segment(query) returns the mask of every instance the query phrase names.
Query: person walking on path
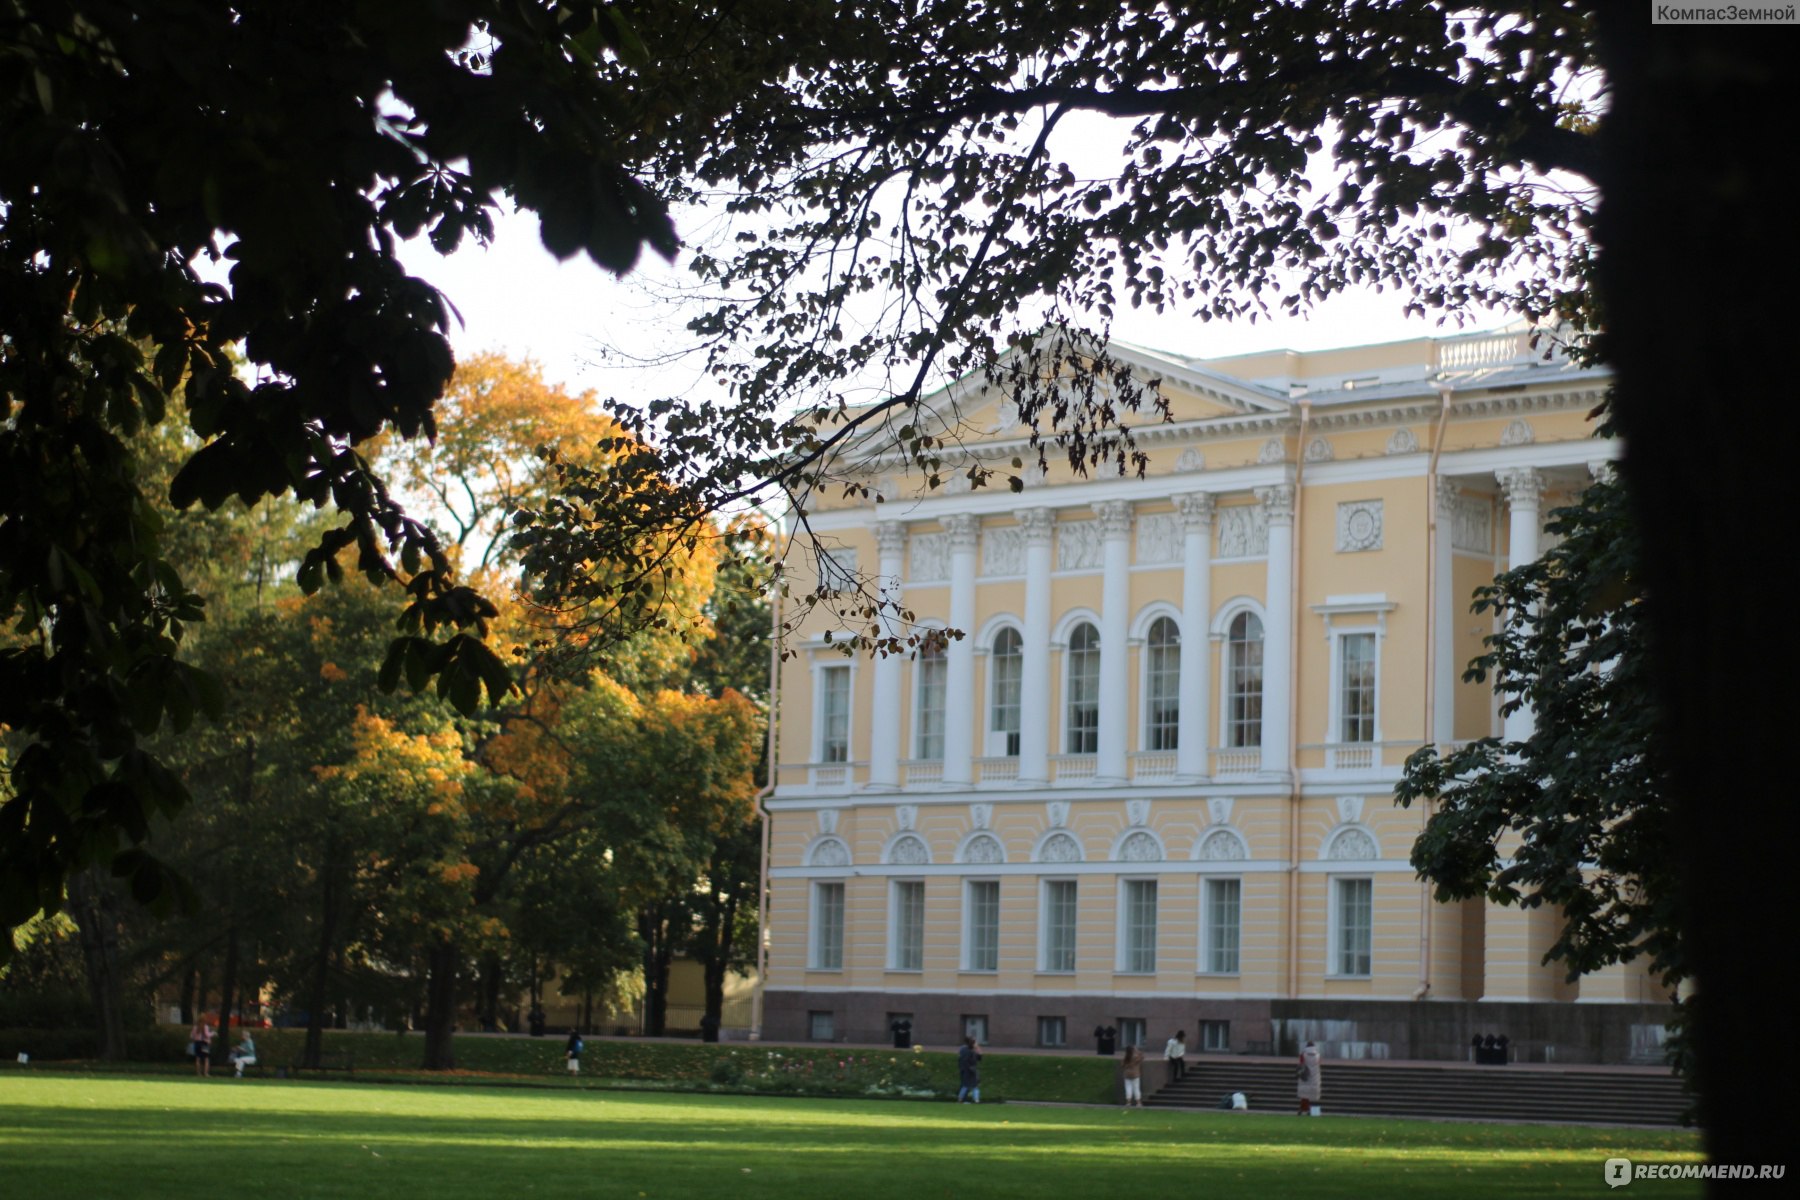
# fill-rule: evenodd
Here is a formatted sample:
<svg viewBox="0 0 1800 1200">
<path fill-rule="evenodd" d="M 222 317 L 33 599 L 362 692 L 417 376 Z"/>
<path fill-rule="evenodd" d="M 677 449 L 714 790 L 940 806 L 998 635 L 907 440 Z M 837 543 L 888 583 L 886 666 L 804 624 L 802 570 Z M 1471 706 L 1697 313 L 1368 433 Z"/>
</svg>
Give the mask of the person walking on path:
<svg viewBox="0 0 1800 1200">
<path fill-rule="evenodd" d="M 565 1048 L 565 1053 L 568 1071 L 572 1076 L 580 1074 L 580 1060 L 584 1047 L 584 1042 L 577 1029 L 571 1029 Z"/>
<path fill-rule="evenodd" d="M 203 1015 L 199 1015 L 190 1030 L 190 1052 L 195 1059 L 196 1073 L 198 1077 L 210 1077 L 210 1051 L 214 1036 L 214 1031 Z"/>
<path fill-rule="evenodd" d="M 1313 1040 L 1307 1040 L 1300 1054 L 1297 1075 L 1298 1114 L 1304 1116 L 1313 1114 L 1314 1106 L 1319 1104 L 1321 1099 L 1321 1055 Z"/>
<path fill-rule="evenodd" d="M 982 1058 L 973 1035 L 965 1036 L 963 1046 L 959 1048 L 957 1057 L 958 1062 L 960 1085 L 957 1102 L 962 1103 L 966 1098 L 977 1104 L 980 1104 L 979 1071 L 979 1063 Z"/>
<path fill-rule="evenodd" d="M 1141 1089 L 1141 1080 L 1144 1057 L 1142 1049 L 1135 1044 L 1126 1046 L 1121 1066 L 1125 1093 L 1126 1107 L 1143 1107 Z"/>
<path fill-rule="evenodd" d="M 1185 1076 L 1185 1058 L 1186 1048 L 1184 1031 L 1178 1031 L 1165 1045 L 1165 1058 L 1169 1064 L 1171 1083 L 1178 1082 Z"/>
</svg>

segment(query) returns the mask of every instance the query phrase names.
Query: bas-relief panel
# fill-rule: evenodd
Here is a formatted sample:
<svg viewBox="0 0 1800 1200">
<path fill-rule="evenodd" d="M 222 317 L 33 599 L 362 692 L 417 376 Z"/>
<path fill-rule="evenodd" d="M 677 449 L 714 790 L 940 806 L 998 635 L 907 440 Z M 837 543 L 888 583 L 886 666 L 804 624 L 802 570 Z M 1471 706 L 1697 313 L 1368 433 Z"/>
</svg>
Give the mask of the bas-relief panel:
<svg viewBox="0 0 1800 1200">
<path fill-rule="evenodd" d="M 1017 527 L 1000 527 L 983 530 L 981 540 L 981 573 L 985 576 L 1016 576 L 1024 573 L 1024 547 L 1022 530 Z"/>
<path fill-rule="evenodd" d="M 1140 565 L 1177 563 L 1181 562 L 1183 533 L 1178 514 L 1160 513 L 1141 517 L 1137 520 L 1137 537 L 1136 560 Z"/>
<path fill-rule="evenodd" d="M 1382 548 L 1383 530 L 1383 500 L 1373 500 L 1344 502 L 1337 505 L 1337 550 L 1341 553 L 1349 553 L 1378 550 Z"/>
<path fill-rule="evenodd" d="M 1455 549 L 1482 554 L 1492 553 L 1492 529 L 1493 505 L 1486 497 L 1459 495 L 1452 505 L 1452 544 Z"/>
<path fill-rule="evenodd" d="M 949 539 L 946 533 L 914 534 L 910 539 L 910 557 L 909 582 L 939 582 L 947 580 L 949 575 Z"/>
<path fill-rule="evenodd" d="M 1103 542 L 1099 520 L 1062 522 L 1057 526 L 1058 570 L 1078 570 L 1099 569 L 1103 563 Z"/>
<path fill-rule="evenodd" d="M 1216 554 L 1220 559 L 1251 557 L 1267 554 L 1268 530 L 1266 512 L 1261 504 L 1218 508 L 1215 515 L 1218 542 Z"/>
</svg>

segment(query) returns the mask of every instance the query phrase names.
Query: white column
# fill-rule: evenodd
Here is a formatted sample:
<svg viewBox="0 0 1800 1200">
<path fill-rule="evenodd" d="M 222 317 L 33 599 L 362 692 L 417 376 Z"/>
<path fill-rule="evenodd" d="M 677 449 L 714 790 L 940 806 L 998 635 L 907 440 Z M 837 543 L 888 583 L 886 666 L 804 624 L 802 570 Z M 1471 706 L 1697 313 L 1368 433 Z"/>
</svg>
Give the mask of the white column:
<svg viewBox="0 0 1800 1200">
<path fill-rule="evenodd" d="M 1292 732 L 1290 728 L 1290 681 L 1293 658 L 1292 597 L 1292 556 L 1295 489 L 1291 483 L 1253 489 L 1267 516 L 1267 542 L 1264 629 L 1261 768 L 1264 773 L 1284 774 L 1288 769 Z"/>
<path fill-rule="evenodd" d="M 1015 515 L 1024 535 L 1026 573 L 1022 639 L 1019 782 L 1039 785 L 1049 781 L 1048 763 L 1050 722 L 1049 700 L 1050 694 L 1051 575 L 1055 516 L 1050 509 L 1040 508 L 1017 511 Z"/>
<path fill-rule="evenodd" d="M 1455 631 L 1460 615 L 1454 579 L 1453 537 L 1455 513 L 1459 494 L 1458 486 L 1449 479 L 1439 478 L 1433 500 L 1436 506 L 1434 542 L 1431 550 L 1435 560 L 1433 631 L 1433 736 L 1438 744 L 1455 741 L 1454 722 L 1456 690 L 1461 665 L 1455 661 Z"/>
<path fill-rule="evenodd" d="M 974 647 L 976 612 L 976 553 L 981 519 L 970 514 L 958 514 L 943 521 L 950 537 L 951 551 L 949 626 L 963 634 L 947 646 L 943 781 L 946 785 L 967 787 L 973 783 L 972 758 L 974 723 Z"/>
<path fill-rule="evenodd" d="M 895 790 L 899 784 L 898 770 L 901 709 L 903 654 L 878 652 L 874 667 L 874 681 L 870 736 L 869 790 Z M 884 639 L 899 636 L 900 630 L 894 611 L 900 607 L 907 535 L 904 524 L 894 521 L 878 522 L 875 532 L 879 555 L 877 595 L 882 605 L 878 618 Z"/>
<path fill-rule="evenodd" d="M 1539 555 L 1539 520 L 1544 481 L 1541 473 L 1532 468 L 1512 468 L 1496 472 L 1496 478 L 1504 492 L 1510 509 L 1509 550 L 1509 570 L 1533 563 Z M 1508 741 L 1524 741 L 1530 737 L 1535 727 L 1534 715 L 1528 707 L 1522 707 L 1503 720 L 1503 736 Z"/>
<path fill-rule="evenodd" d="M 1206 776 L 1208 768 L 1210 649 L 1210 569 L 1211 537 L 1215 500 L 1210 493 L 1194 492 L 1173 497 L 1183 520 L 1183 569 L 1177 775 L 1180 780 L 1193 780 Z"/>
<path fill-rule="evenodd" d="M 1561 968 L 1544 966 L 1542 956 L 1555 939 L 1562 918 L 1553 906 L 1543 906 L 1530 910 L 1488 902 L 1484 919 L 1484 1000 L 1533 1001 L 1556 999 Z M 1510 508 L 1509 569 L 1535 562 L 1540 548 L 1539 522 L 1544 480 L 1540 472 L 1530 468 L 1511 468 L 1495 472 Z M 1531 737 L 1535 722 L 1532 710 L 1523 707 L 1504 719 L 1503 736 L 1509 741 L 1523 741 Z M 1497 846 L 1501 855 L 1510 860 L 1522 847 L 1517 835 L 1509 832 Z"/>
<path fill-rule="evenodd" d="M 1098 747 L 1095 782 L 1100 783 L 1124 783 L 1128 778 L 1127 761 L 1129 706 L 1128 638 L 1130 591 L 1130 537 L 1132 526 L 1132 505 L 1126 501 L 1108 501 L 1093 506 L 1103 529 L 1103 581 L 1100 644 L 1101 648 Z"/>
</svg>

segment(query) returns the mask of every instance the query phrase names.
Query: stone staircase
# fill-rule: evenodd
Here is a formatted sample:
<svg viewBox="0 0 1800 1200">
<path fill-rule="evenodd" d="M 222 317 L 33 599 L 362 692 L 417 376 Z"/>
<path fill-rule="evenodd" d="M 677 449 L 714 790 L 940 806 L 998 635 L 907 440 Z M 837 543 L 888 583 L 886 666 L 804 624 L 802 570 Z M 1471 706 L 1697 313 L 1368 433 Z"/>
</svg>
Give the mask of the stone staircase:
<svg viewBox="0 0 1800 1200">
<path fill-rule="evenodd" d="M 1642 1068 L 1483 1066 L 1469 1064 L 1326 1060 L 1322 1067 L 1322 1110 L 1324 1114 L 1665 1126 L 1678 1124 L 1689 1102 L 1678 1079 L 1667 1071 Z M 1222 1095 L 1245 1092 L 1251 1112 L 1296 1112 L 1295 1060 L 1256 1057 L 1190 1056 L 1185 1080 L 1158 1089 L 1145 1103 L 1159 1107 L 1216 1108 Z M 1145 1065 L 1160 1070 L 1160 1061 Z"/>
</svg>

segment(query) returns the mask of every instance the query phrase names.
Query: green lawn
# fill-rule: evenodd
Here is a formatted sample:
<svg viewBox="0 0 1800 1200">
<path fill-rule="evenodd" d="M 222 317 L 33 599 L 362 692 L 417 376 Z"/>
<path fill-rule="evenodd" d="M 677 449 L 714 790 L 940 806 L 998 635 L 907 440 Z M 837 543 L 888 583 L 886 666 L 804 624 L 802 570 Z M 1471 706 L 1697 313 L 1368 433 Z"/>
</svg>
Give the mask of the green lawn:
<svg viewBox="0 0 1800 1200">
<path fill-rule="evenodd" d="M 233 1195 L 377 1197 L 382 1200 L 557 1196 L 792 1200 L 797 1197 L 924 1200 L 939 1196 L 1276 1198 L 1321 1196 L 1440 1197 L 1602 1195 L 1601 1165 L 1610 1156 L 1697 1162 L 1696 1138 L 1685 1132 L 1515 1126 L 1097 1109 L 434 1087 L 67 1076 L 8 1071 L 0 1079 L 0 1193 L 36 1200 L 183 1197 L 224 1185 Z M 1698 1184 L 1645 1182 L 1630 1194 L 1698 1195 Z"/>
</svg>

